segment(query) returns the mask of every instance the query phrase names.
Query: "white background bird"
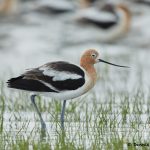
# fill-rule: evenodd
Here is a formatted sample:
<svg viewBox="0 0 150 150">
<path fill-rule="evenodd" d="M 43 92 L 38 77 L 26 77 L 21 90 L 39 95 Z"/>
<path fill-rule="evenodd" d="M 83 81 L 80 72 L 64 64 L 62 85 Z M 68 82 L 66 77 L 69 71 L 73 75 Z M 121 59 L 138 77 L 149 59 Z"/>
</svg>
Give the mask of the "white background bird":
<svg viewBox="0 0 150 150">
<path fill-rule="evenodd" d="M 110 42 L 114 41 L 119 38 L 123 36 L 128 32 L 130 28 L 131 14 L 127 6 L 123 4 L 119 4 L 115 5 L 116 4 L 107 3 L 109 4 L 105 4 L 103 7 L 99 8 L 98 6 L 93 6 L 81 9 L 76 15 L 76 20 L 84 26 L 91 25 L 98 28 L 100 30 L 98 30 L 96 35 L 98 40 L 102 42 Z"/>
</svg>

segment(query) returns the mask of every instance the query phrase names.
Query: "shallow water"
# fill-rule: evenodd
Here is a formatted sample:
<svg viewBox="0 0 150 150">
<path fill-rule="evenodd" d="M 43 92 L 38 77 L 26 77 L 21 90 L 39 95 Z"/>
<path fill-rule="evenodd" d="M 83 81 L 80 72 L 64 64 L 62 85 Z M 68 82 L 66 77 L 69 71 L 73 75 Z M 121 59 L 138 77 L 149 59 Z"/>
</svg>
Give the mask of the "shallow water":
<svg viewBox="0 0 150 150">
<path fill-rule="evenodd" d="M 133 95 L 141 88 L 145 95 L 149 94 L 149 90 L 150 84 L 149 79 L 150 69 L 150 41 L 149 43 L 150 35 L 150 18 L 149 20 L 150 13 L 149 8 L 133 4 L 131 4 L 130 8 L 136 7 L 133 17 L 131 29 L 129 33 L 123 38 L 113 43 L 103 43 L 98 40 L 95 34 L 99 30 L 93 27 L 85 28 L 75 23 L 74 17 L 73 13 L 57 16 L 41 14 L 35 12 L 31 12 L 12 17 L 0 18 L 0 78 L 4 83 L 4 90 L 9 96 L 14 94 L 6 87 L 5 81 L 11 77 L 17 76 L 28 68 L 33 68 L 50 61 L 61 60 L 66 60 L 78 64 L 80 55 L 85 49 L 91 48 L 95 48 L 101 52 L 101 58 L 117 64 L 130 66 L 130 69 L 125 69 L 108 66 L 104 64 L 98 64 L 96 67 L 98 71 L 98 81 L 95 87 L 87 97 L 87 102 L 91 102 L 90 95 L 93 91 L 97 100 L 97 104 L 108 104 L 106 99 L 108 91 L 112 93 L 129 93 L 129 95 Z M 19 111 L 19 113 L 7 111 L 4 114 L 4 126 L 6 132 L 12 132 L 11 135 L 25 134 L 37 129 L 37 127 L 40 128 L 38 120 L 36 115 L 32 112 Z M 58 123 L 55 122 L 50 114 L 44 112 L 43 116 L 46 121 L 48 132 L 53 138 L 57 136 L 55 131 L 60 129 Z M 139 125 L 139 130 L 141 130 L 141 137 L 147 140 L 150 132 L 149 129 L 149 125 L 147 122 L 148 116 L 144 111 L 141 117 L 141 122 Z M 83 114 L 83 124 L 80 122 L 65 123 L 67 132 L 80 132 L 77 128 L 82 127 L 81 132 L 87 134 L 86 133 L 84 126 L 86 126 Z M 134 135 L 136 131 L 132 132 L 129 124 L 132 117 L 130 113 L 127 117 L 127 126 L 113 128 L 114 130 L 118 130 L 121 136 L 123 132 L 131 137 L 131 133 Z M 119 110 L 120 98 L 116 98 L 114 105 L 114 112 Z M 118 115 L 117 122 L 121 121 L 123 116 Z M 89 131 L 92 136 L 93 132 L 93 128 L 91 123 L 91 131 Z M 146 105 L 143 104 L 141 108 L 146 109 Z M 84 144 L 88 144 L 88 137 Z M 105 133 L 111 135 L 112 131 Z M 133 109 L 134 104 L 129 106 Z M 115 103 L 117 103 L 118 107 L 115 107 Z M 112 115 L 107 117 L 110 118 L 114 116 Z M 54 122 L 50 122 L 52 118 Z M 20 129 L 23 125 L 24 129 Z M 107 138 L 107 135 L 103 136 Z M 108 131 L 105 127 L 106 132 Z"/>
</svg>

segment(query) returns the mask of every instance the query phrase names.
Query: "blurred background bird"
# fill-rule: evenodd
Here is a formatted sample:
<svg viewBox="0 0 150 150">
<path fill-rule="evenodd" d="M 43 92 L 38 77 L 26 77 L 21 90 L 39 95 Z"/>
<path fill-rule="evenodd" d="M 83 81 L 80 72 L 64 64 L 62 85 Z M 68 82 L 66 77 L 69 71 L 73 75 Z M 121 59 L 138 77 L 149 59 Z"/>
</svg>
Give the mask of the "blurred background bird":
<svg viewBox="0 0 150 150">
<path fill-rule="evenodd" d="M 88 7 L 82 9 L 77 13 L 77 17 L 76 18 L 78 22 L 85 26 L 90 25 L 92 25 L 98 28 L 99 28 L 98 34 L 98 38 L 97 38 L 99 41 L 108 42 L 114 41 L 119 38 L 122 37 L 129 31 L 130 27 L 131 18 L 131 14 L 127 6 L 123 4 L 119 4 L 105 3 L 104 5 L 100 7 L 99 5 L 91 6 L 87 5 Z"/>
<path fill-rule="evenodd" d="M 17 11 L 18 7 L 18 0 L 2 0 L 0 4 L 0 15 L 11 15 L 17 13 L 18 9 Z"/>
</svg>

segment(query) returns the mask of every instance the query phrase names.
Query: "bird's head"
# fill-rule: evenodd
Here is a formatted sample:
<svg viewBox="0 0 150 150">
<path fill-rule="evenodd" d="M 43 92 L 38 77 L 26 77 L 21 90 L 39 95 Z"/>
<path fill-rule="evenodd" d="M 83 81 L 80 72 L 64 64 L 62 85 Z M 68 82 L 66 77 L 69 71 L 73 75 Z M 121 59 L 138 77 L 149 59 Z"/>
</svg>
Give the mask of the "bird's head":
<svg viewBox="0 0 150 150">
<path fill-rule="evenodd" d="M 81 57 L 80 61 L 81 67 L 82 65 L 83 64 L 93 65 L 98 62 L 99 54 L 95 49 L 88 49 L 90 50 L 86 50 Z"/>
<path fill-rule="evenodd" d="M 104 60 L 100 59 L 99 54 L 95 49 L 88 49 L 90 50 L 86 50 L 81 57 L 80 62 L 80 64 L 83 68 L 84 67 L 88 65 L 93 65 L 100 62 L 107 63 L 107 64 L 119 67 L 123 67 L 130 68 L 128 66 L 124 66 L 111 63 Z"/>
</svg>

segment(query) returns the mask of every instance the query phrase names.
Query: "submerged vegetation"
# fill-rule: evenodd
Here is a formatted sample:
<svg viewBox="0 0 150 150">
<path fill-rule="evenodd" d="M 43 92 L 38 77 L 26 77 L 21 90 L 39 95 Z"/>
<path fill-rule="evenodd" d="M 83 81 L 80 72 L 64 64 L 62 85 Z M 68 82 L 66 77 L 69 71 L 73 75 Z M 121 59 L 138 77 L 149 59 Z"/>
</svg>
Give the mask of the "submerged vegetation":
<svg viewBox="0 0 150 150">
<path fill-rule="evenodd" d="M 62 149 L 66 150 L 67 149 L 71 150 L 78 149 L 91 149 L 95 150 L 100 149 L 136 149 L 138 146 L 142 149 L 149 149 L 150 133 L 150 102 L 150 92 L 146 97 L 143 92 L 144 91 L 139 90 L 135 93 L 131 95 L 129 92 L 123 93 L 114 93 L 109 90 L 105 92 L 106 95 L 105 100 L 101 99 L 98 100 L 94 93 L 90 93 L 89 96 L 84 97 L 73 100 L 68 102 L 65 115 L 65 132 L 62 132 L 59 121 L 60 115 L 61 103 L 60 101 L 48 100 L 44 98 L 38 97 L 36 101 L 42 113 L 47 125 L 47 133 L 43 134 L 40 129 L 40 123 L 38 117 L 35 113 L 27 95 L 21 92 L 19 92 L 12 100 L 11 96 L 7 97 L 4 91 L 1 90 L 0 97 L 0 149 L 24 150 L 31 149 L 31 150 Z"/>
<path fill-rule="evenodd" d="M 147 72 L 140 70 L 144 68 L 138 66 L 131 69 L 115 69 L 106 65 L 100 65 L 100 68 L 97 68 L 98 74 L 98 80 L 96 86 L 92 91 L 81 97 L 72 100 L 68 100 L 65 113 L 65 130 L 63 133 L 60 126 L 61 101 L 39 96 L 35 98 L 38 107 L 42 113 L 43 118 L 47 126 L 47 133 L 42 133 L 39 119 L 31 103 L 29 95 L 27 93 L 20 91 L 15 92 L 7 89 L 4 83 L 0 82 L 0 150 L 48 150 L 52 149 L 57 150 L 83 150 L 87 149 L 94 150 L 102 150 L 100 149 L 108 150 L 112 149 L 125 150 L 144 149 L 150 150 L 150 98 L 149 84 L 145 75 Z M 119 56 L 118 56 L 117 60 L 124 58 Z"/>
</svg>

